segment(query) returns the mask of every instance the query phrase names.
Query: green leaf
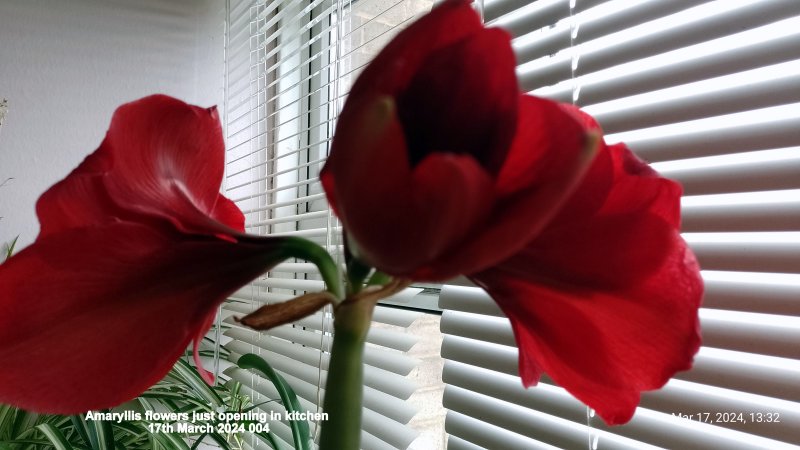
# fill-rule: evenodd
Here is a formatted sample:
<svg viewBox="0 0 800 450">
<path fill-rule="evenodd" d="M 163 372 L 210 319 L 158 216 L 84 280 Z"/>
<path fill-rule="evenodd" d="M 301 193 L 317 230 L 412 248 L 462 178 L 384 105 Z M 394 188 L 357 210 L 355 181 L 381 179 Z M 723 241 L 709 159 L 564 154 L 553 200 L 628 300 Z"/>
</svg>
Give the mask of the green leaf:
<svg viewBox="0 0 800 450">
<path fill-rule="evenodd" d="M 114 450 L 115 448 L 113 430 L 112 430 L 109 422 L 100 420 L 98 421 L 87 420 L 81 416 L 81 418 L 87 426 L 87 430 L 91 444 L 93 449 L 98 450 Z"/>
<path fill-rule="evenodd" d="M 182 437 L 172 433 L 156 433 L 154 436 L 158 442 L 166 448 L 172 450 L 190 450 L 188 444 L 184 441 Z"/>
<path fill-rule="evenodd" d="M 371 286 L 374 285 L 384 285 L 389 283 L 392 279 L 392 277 L 382 272 L 376 270 L 371 276 L 367 282 L 367 285 Z"/>
<path fill-rule="evenodd" d="M 182 359 L 179 359 L 173 369 L 178 378 L 183 382 L 201 397 L 201 398 L 214 407 L 225 405 L 221 397 L 209 386 L 205 382 L 195 368 Z"/>
<path fill-rule="evenodd" d="M 211 433 L 207 436 L 209 437 L 219 445 L 222 449 L 227 450 L 231 450 L 231 447 L 226 438 L 217 433 Z"/>
<path fill-rule="evenodd" d="M 17 409 L 8 405 L 0 405 L 0 440 L 5 440 L 14 438 L 15 436 L 12 434 L 14 421 Z"/>
<path fill-rule="evenodd" d="M 17 408 L 15 418 L 12 427 L 12 434 L 16 437 L 23 437 L 27 434 L 31 434 L 38 423 L 38 415 Z"/>
<path fill-rule="evenodd" d="M 54 446 L 56 450 L 73 450 L 73 448 L 61 431 L 50 424 L 45 423 L 37 426 L 36 428 L 40 430 L 48 439 Z"/>
<path fill-rule="evenodd" d="M 90 445 L 90 440 L 88 434 L 88 428 L 85 420 L 83 416 L 79 415 L 74 415 L 69 417 L 73 424 L 73 427 L 86 445 Z"/>
<path fill-rule="evenodd" d="M 275 450 L 283 450 L 283 447 L 280 445 L 271 432 L 256 432 L 255 434 L 264 440 Z"/>
<path fill-rule="evenodd" d="M 15 248 L 16 244 L 18 240 L 19 236 L 16 236 L 11 243 L 6 246 L 6 255 L 5 259 L 7 259 L 11 257 Z"/>
<path fill-rule="evenodd" d="M 197 448 L 205 437 L 206 437 L 208 433 L 204 433 L 197 437 L 197 439 L 190 449 L 191 450 L 196 450 Z"/>
<path fill-rule="evenodd" d="M 244 369 L 253 368 L 261 372 L 273 383 L 279 394 L 284 406 L 289 413 L 302 411 L 296 394 L 283 377 L 279 374 L 262 358 L 254 354 L 245 354 L 238 361 L 238 366 Z M 309 450 L 310 434 L 309 426 L 307 420 L 289 420 L 289 424 L 292 431 L 293 439 L 296 450 Z"/>
<path fill-rule="evenodd" d="M 349 240 L 345 238 L 345 255 L 346 265 L 347 285 L 348 295 L 357 294 L 361 289 L 365 279 L 372 270 L 372 267 L 352 255 L 350 249 Z"/>
</svg>

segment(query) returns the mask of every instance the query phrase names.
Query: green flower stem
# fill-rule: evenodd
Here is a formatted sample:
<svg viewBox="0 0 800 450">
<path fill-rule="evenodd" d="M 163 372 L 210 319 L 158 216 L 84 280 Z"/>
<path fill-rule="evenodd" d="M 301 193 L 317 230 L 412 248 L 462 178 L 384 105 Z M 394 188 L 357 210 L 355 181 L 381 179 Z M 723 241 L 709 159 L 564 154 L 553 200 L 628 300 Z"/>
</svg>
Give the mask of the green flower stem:
<svg viewBox="0 0 800 450">
<path fill-rule="evenodd" d="M 330 292 L 340 301 L 344 298 L 344 290 L 342 286 L 341 277 L 338 267 L 328 252 L 320 246 L 308 240 L 302 238 L 293 237 L 286 238 L 283 249 L 287 257 L 292 257 L 304 259 L 313 263 L 317 266 Z"/>
<path fill-rule="evenodd" d="M 363 360 L 364 346 L 376 301 L 362 298 L 343 302 L 335 309 L 334 328 L 334 338 L 332 347 L 324 400 L 324 411 L 328 412 L 328 420 L 323 423 L 319 450 L 358 450 L 360 446 L 361 423 L 363 388 Z"/>
</svg>

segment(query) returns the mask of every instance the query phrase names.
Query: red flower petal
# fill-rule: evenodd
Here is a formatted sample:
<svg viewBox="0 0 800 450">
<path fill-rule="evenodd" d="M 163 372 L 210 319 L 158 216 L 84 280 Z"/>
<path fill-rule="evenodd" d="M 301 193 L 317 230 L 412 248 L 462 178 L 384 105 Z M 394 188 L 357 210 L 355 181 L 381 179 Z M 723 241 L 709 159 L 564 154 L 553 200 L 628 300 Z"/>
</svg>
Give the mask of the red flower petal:
<svg viewBox="0 0 800 450">
<path fill-rule="evenodd" d="M 404 138 L 391 101 L 387 98 L 376 98 L 369 102 L 363 101 L 342 114 L 333 151 L 320 176 L 329 198 L 351 237 L 354 251 L 367 262 L 393 273 L 407 273 L 463 239 L 476 222 L 483 222 L 491 205 L 491 178 L 471 156 L 436 153 L 411 170 L 406 155 Z M 414 245 L 409 245 L 408 236 L 413 237 Z M 349 153 L 335 149 L 348 148 Z M 379 170 L 383 166 L 392 170 Z M 341 203 L 335 199 L 348 199 Z"/>
<path fill-rule="evenodd" d="M 494 174 L 498 172 L 504 161 L 516 129 L 519 93 L 515 72 L 515 60 L 508 33 L 498 28 L 480 31 L 456 43 L 430 53 L 413 77 L 410 83 L 397 97 L 398 112 L 406 138 L 410 160 L 414 166 L 431 152 L 467 153 L 476 158 L 486 170 Z"/>
<path fill-rule="evenodd" d="M 121 106 L 114 114 L 109 132 L 100 147 L 67 177 L 44 193 L 37 203 L 37 212 L 41 225 L 40 237 L 72 228 L 97 225 L 122 220 L 161 226 L 158 222 L 170 223 L 182 231 L 201 234 L 234 235 L 243 230 L 244 218 L 238 209 L 218 193 L 222 175 L 224 152 L 221 130 L 216 110 L 196 107 L 166 96 L 155 95 Z"/>
<path fill-rule="evenodd" d="M 238 207 L 232 201 L 220 194 L 219 193 L 218 198 L 213 210 L 211 212 L 211 217 L 217 221 L 239 232 L 245 232 L 245 219 L 244 215 Z"/>
<path fill-rule="evenodd" d="M 435 7 L 426 15 L 398 34 L 373 60 L 364 70 L 349 92 L 349 98 L 356 99 L 365 94 L 369 95 L 394 94 L 406 87 L 422 63 L 430 53 L 459 41 L 482 29 L 480 18 L 472 8 L 469 0 L 450 0 Z"/>
<path fill-rule="evenodd" d="M 469 239 L 452 248 L 427 266 L 419 269 L 413 276 L 420 279 L 441 280 L 465 273 L 473 273 L 496 264 L 519 251 L 545 227 L 572 193 L 591 163 L 597 148 L 596 141 L 586 135 L 579 124 L 570 115 L 563 112 L 558 105 L 550 101 L 523 95 L 520 99 L 519 126 L 511 149 L 495 183 L 494 192 L 495 199 L 494 208 L 481 228 L 473 230 Z"/>
<path fill-rule="evenodd" d="M 103 183 L 103 176 L 110 168 L 112 164 L 110 157 L 105 153 L 96 152 L 90 155 L 71 173 L 63 180 L 59 182 L 46 191 L 37 201 L 36 210 L 41 224 L 39 238 L 61 231 L 86 226 L 93 226 L 114 221 L 122 213 L 108 196 Z"/>
<path fill-rule="evenodd" d="M 628 421 L 638 403 L 640 391 L 659 388 L 678 370 L 688 369 L 700 343 L 697 313 L 702 295 L 702 283 L 694 256 L 679 235 L 676 218 L 681 189 L 675 183 L 655 176 L 634 160 L 624 146 L 615 146 L 600 154 L 581 185 L 556 218 L 519 253 L 493 268 L 471 276 L 480 285 L 485 288 L 511 319 L 520 351 L 520 373 L 526 385 L 535 384 L 542 370 L 574 395 L 595 409 L 609 424 Z M 603 196 L 598 202 L 597 187 Z"/>
<path fill-rule="evenodd" d="M 676 371 L 689 369 L 700 342 L 697 312 L 702 294 L 702 285 L 694 258 L 676 234 L 671 255 L 652 276 L 632 286 L 615 290 L 607 290 L 563 284 L 558 280 L 536 280 L 524 279 L 499 269 L 492 269 L 472 277 L 476 283 L 484 287 L 511 320 L 520 353 L 520 376 L 526 386 L 536 384 L 542 371 L 580 400 L 596 410 L 608 424 L 620 424 L 629 421 L 639 401 L 641 391 L 661 388 Z"/>
<path fill-rule="evenodd" d="M 42 238 L 0 266 L 0 353 L 4 368 L 0 373 L 0 402 L 42 412 L 69 414 L 114 406 L 134 397 L 164 376 L 192 339 L 208 330 L 208 318 L 225 297 L 279 261 L 281 240 L 262 240 L 260 244 L 235 244 L 208 237 L 188 238 L 184 235 L 137 224 L 119 223 L 100 227 L 72 229 Z"/>
<path fill-rule="evenodd" d="M 204 218 L 211 214 L 217 201 L 224 165 L 224 146 L 218 115 L 215 108 L 207 109 L 189 105 L 167 96 L 155 95 L 121 106 L 115 113 L 106 137 L 97 153 L 109 157 L 113 164 L 104 177 L 105 187 L 113 201 L 120 207 L 134 213 L 159 217 L 186 231 L 204 232 L 209 225 Z"/>
<path fill-rule="evenodd" d="M 207 316 L 202 325 L 197 330 L 193 338 L 193 359 L 197 370 L 203 380 L 210 385 L 213 385 L 214 381 L 214 375 L 209 371 L 205 370 L 200 355 L 199 350 L 203 339 L 210 329 L 217 314 L 217 310 L 212 310 Z"/>
</svg>

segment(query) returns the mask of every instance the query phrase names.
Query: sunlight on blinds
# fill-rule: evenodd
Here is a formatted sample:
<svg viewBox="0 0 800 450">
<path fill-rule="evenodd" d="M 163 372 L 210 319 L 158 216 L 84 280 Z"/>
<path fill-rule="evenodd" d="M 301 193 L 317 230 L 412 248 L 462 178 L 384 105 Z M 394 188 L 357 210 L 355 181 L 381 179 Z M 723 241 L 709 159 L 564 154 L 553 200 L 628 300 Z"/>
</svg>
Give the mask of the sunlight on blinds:
<svg viewBox="0 0 800 450">
<path fill-rule="evenodd" d="M 523 390 L 517 378 L 517 353 L 508 322 L 481 289 L 446 285 L 440 298 L 444 343 L 447 421 L 451 449 L 506 448 L 627 448 L 758 449 L 799 448 L 800 372 L 800 218 L 800 53 L 800 2 L 788 0 L 679 1 L 563 0 L 486 0 L 486 22 L 510 29 L 518 62 L 518 75 L 524 91 L 565 102 L 575 102 L 600 121 L 609 143 L 623 141 L 661 173 L 684 185 L 682 233 L 699 258 L 707 290 L 700 315 L 705 339 L 692 370 L 678 374 L 663 389 L 645 395 L 631 423 L 611 428 L 545 377 L 539 387 Z M 508 415 L 509 404 L 525 408 Z M 516 420 L 514 415 L 526 415 L 525 424 Z"/>
<path fill-rule="evenodd" d="M 337 117 L 350 86 L 365 65 L 402 26 L 430 8 L 431 1 L 333 1 L 231 0 L 229 6 L 227 53 L 226 122 L 227 142 L 226 193 L 245 212 L 247 232 L 260 235 L 304 237 L 326 247 L 342 262 L 340 227 L 330 211 L 318 179 L 328 153 Z M 295 260 L 278 265 L 269 273 L 234 294 L 222 310 L 223 343 L 233 361 L 247 351 L 260 354 L 293 385 L 305 410 L 317 411 L 323 397 L 331 342 L 332 317 L 329 309 L 264 333 L 245 329 L 233 320 L 267 303 L 280 302 L 305 293 L 325 288 L 313 264 Z M 418 412 L 414 400 L 419 361 L 408 354 L 419 340 L 408 331 L 419 325 L 421 314 L 393 309 L 377 308 L 374 325 L 367 338 L 362 446 L 371 449 L 406 449 L 416 441 L 419 433 L 410 425 Z M 240 382 L 257 403 L 277 398 L 275 388 L 256 374 L 223 364 L 224 375 Z M 409 288 L 390 299 L 396 303 L 407 303 L 422 289 Z M 284 424 L 273 424 L 273 430 L 282 441 L 291 442 L 291 430 Z M 282 410 L 275 401 L 259 406 L 265 410 Z M 246 443 L 258 447 L 256 440 Z"/>
</svg>

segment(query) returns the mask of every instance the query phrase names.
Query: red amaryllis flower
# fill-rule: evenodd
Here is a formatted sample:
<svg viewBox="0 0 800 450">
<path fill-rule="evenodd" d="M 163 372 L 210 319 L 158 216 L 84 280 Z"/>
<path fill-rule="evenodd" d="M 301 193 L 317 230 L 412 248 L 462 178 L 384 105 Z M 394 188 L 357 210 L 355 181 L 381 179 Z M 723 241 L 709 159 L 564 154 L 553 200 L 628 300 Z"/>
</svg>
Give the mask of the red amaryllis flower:
<svg viewBox="0 0 800 450">
<path fill-rule="evenodd" d="M 285 257 L 287 240 L 251 238 L 243 235 L 244 216 L 232 202 L 218 193 L 223 174 L 224 145 L 217 110 L 195 107 L 165 96 L 151 96 L 118 108 L 104 142 L 76 170 L 41 196 L 36 207 L 42 228 L 36 242 L 0 266 L 0 402 L 42 412 L 69 414 L 114 406 L 132 398 L 162 378 L 191 341 L 195 342 L 195 359 L 199 342 L 210 327 L 218 305 L 228 295 Z"/>
<path fill-rule="evenodd" d="M 506 32 L 484 28 L 466 1 L 453 0 L 442 5 L 398 35 L 356 81 L 340 117 L 330 157 L 321 176 L 329 200 L 343 223 L 354 253 L 369 264 L 392 275 L 424 280 L 443 280 L 462 273 L 484 288 L 510 317 L 520 352 L 520 373 L 525 385 L 536 384 L 542 371 L 595 410 L 610 424 L 629 421 L 642 391 L 661 387 L 676 371 L 688 368 L 699 344 L 697 311 L 703 291 L 696 261 L 678 234 L 680 186 L 659 176 L 622 146 L 607 148 L 593 119 L 567 107 L 519 93 L 514 72 L 514 58 Z"/>
</svg>

